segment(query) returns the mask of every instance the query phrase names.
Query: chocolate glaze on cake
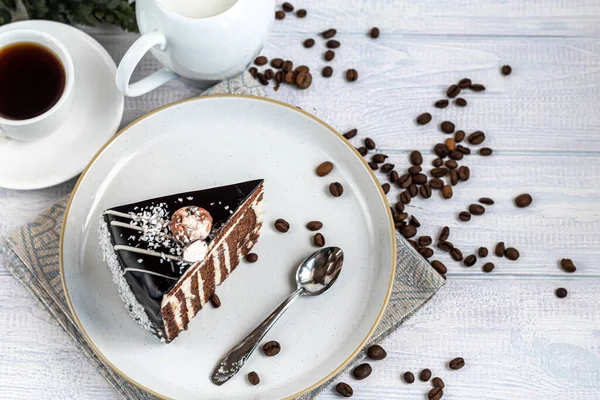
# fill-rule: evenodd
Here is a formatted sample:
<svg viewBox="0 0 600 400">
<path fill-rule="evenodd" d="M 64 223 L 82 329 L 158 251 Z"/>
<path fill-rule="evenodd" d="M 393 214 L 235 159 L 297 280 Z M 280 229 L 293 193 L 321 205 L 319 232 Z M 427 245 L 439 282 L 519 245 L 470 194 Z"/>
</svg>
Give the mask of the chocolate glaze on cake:
<svg viewBox="0 0 600 400">
<path fill-rule="evenodd" d="M 119 291 L 130 313 L 135 320 L 162 340 L 168 342 L 175 338 L 181 330 L 187 329 L 189 322 L 204 305 L 215 291 L 215 287 L 224 281 L 257 241 L 262 223 L 263 180 L 256 180 L 236 184 L 166 196 L 121 206 L 105 211 L 101 225 L 101 241 L 105 257 L 113 273 L 113 279 L 119 286 Z M 183 261 L 181 244 L 170 236 L 169 221 L 172 213 L 185 206 L 198 206 L 208 211 L 213 219 L 212 229 L 207 239 L 208 253 L 204 260 L 191 264 Z"/>
</svg>

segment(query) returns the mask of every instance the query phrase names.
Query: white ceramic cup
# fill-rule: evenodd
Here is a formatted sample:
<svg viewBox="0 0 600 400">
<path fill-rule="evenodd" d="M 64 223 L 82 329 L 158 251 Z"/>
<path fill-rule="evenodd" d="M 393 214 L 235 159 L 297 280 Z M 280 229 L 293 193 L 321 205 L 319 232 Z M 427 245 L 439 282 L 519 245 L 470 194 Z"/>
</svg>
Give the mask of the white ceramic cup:
<svg viewBox="0 0 600 400">
<path fill-rule="evenodd" d="M 137 22 L 142 35 L 130 48 L 121 61 L 117 71 L 116 82 L 121 92 L 130 97 L 139 96 L 155 89 L 168 81 L 183 77 L 201 86 L 233 76 L 245 70 L 255 57 L 259 54 L 267 39 L 274 17 L 275 0 L 136 0 Z M 135 68 L 148 50 L 165 67 L 133 84 L 129 83 Z"/>
<path fill-rule="evenodd" d="M 48 136 L 55 132 L 66 120 L 72 108 L 72 95 L 74 84 L 74 70 L 71 56 L 63 44 L 57 39 L 50 35 L 40 31 L 27 29 L 19 29 L 0 33 L 0 49 L 15 43 L 35 43 L 53 52 L 61 62 L 65 73 L 65 85 L 61 97 L 51 108 L 40 115 L 32 118 L 21 120 L 8 119 L 0 116 L 0 136 L 4 136 L 21 141 L 34 141 Z"/>
</svg>

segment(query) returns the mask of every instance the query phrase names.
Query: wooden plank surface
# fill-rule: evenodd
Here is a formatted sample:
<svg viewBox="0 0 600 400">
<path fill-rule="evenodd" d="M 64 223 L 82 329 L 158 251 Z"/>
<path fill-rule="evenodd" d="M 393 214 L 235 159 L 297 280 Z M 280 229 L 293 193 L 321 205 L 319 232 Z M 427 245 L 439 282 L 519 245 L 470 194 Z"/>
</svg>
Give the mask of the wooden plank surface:
<svg viewBox="0 0 600 400">
<path fill-rule="evenodd" d="M 471 269 L 451 262 L 445 254 L 435 254 L 449 266 L 448 285 L 384 344 L 389 359 L 374 364 L 374 375 L 359 383 L 348 377 L 358 399 L 424 398 L 428 384 L 405 385 L 399 378 L 401 372 L 428 367 L 447 382 L 444 399 L 600 399 L 600 237 L 600 115 L 597 104 L 600 100 L 600 2 L 596 0 L 461 1 L 333 0 L 326 2 L 307 0 L 298 6 L 308 9 L 308 18 L 277 21 L 264 55 L 292 59 L 296 65 L 307 64 L 314 72 L 313 86 L 304 92 L 283 86 L 277 93 L 268 88 L 268 96 L 303 107 L 342 131 L 359 128 L 356 146 L 368 135 L 399 169 L 408 167 L 408 152 L 421 150 L 429 167 L 432 145 L 447 138 L 433 124 L 417 127 L 413 120 L 420 112 L 431 111 L 437 123 L 447 118 L 468 132 L 481 128 L 487 135 L 486 145 L 494 148 L 494 156 L 485 158 L 474 155 L 462 161 L 472 169 L 471 180 L 456 187 L 453 199 L 445 202 L 436 195 L 426 201 L 419 199 L 406 208 L 422 222 L 421 234 L 436 235 L 444 224 L 452 227 L 451 241 L 468 254 L 483 244 L 491 249 L 499 239 L 521 250 L 519 262 L 487 257 L 497 265 L 493 274 L 481 273 L 481 262 Z M 0 253 L 0 393 L 7 399 L 109 399 L 117 396 L 18 282 L 2 267 L 7 261 Z M 0 238 L 72 190 L 74 180 L 55 187 L 31 192 L 0 190 Z M 126 101 L 122 126 L 158 106 L 200 94 L 200 90 L 173 82 L 147 95 Z M 486 93 L 466 93 L 468 107 L 437 110 L 431 107 L 449 84 L 467 76 L 486 85 Z M 89 29 L 117 62 L 136 37 L 111 28 Z M 331 65 L 336 72 L 331 79 L 321 78 L 323 43 L 315 34 L 334 26 L 342 45 Z M 459 222 L 455 215 L 483 195 L 496 199 L 496 205 L 468 223 Z M 532 193 L 535 203 L 525 211 L 514 207 L 511 199 L 523 191 Z M 578 267 L 578 273 L 566 276 L 557 265 L 561 257 L 573 257 Z M 456 373 L 443 366 L 458 354 L 466 358 L 468 366 Z M 135 74 L 140 78 L 157 68 L 157 63 L 148 56 Z M 343 71 L 349 67 L 358 69 L 361 78 L 351 85 L 342 80 Z M 570 296 L 561 301 L 552 294 L 559 285 L 568 288 Z M 383 32 L 378 40 L 369 39 L 365 33 L 376 24 Z M 507 62 L 515 70 L 510 77 L 502 77 L 497 70 Z M 300 43 L 310 36 L 318 40 L 314 49 L 304 49 Z M 388 195 L 393 204 L 397 199 L 397 188 Z M 323 399 L 340 398 L 328 391 Z"/>
</svg>

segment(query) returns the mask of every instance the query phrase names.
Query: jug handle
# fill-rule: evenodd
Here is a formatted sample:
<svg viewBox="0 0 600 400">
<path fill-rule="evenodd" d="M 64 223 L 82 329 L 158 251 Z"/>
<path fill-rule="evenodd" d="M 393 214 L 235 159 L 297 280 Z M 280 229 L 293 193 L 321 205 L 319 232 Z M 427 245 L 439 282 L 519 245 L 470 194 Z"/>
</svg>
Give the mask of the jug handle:
<svg viewBox="0 0 600 400">
<path fill-rule="evenodd" d="M 167 39 L 161 32 L 155 31 L 143 35 L 134 42 L 124 55 L 118 67 L 116 75 L 116 83 L 119 90 L 125 95 L 129 97 L 136 97 L 152 91 L 170 80 L 177 79 L 178 75 L 171 71 L 165 68 L 161 69 L 134 83 L 130 84 L 130 80 L 135 68 L 145 54 L 151 49 L 156 46 L 159 50 L 164 51 L 167 46 Z"/>
</svg>

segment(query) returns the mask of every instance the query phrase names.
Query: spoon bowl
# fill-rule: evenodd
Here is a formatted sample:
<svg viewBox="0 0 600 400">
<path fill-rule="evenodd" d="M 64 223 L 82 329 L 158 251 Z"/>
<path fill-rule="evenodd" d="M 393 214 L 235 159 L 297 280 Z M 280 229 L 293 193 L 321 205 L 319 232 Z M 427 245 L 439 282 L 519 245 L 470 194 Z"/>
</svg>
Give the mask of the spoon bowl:
<svg viewBox="0 0 600 400">
<path fill-rule="evenodd" d="M 337 247 L 330 247 L 321 249 L 305 259 L 299 266 L 296 275 L 296 281 L 298 288 L 303 288 L 304 290 L 302 294 L 312 296 L 318 295 L 323 293 L 329 289 L 337 279 L 341 271 L 344 257 L 343 251 Z"/>
</svg>

